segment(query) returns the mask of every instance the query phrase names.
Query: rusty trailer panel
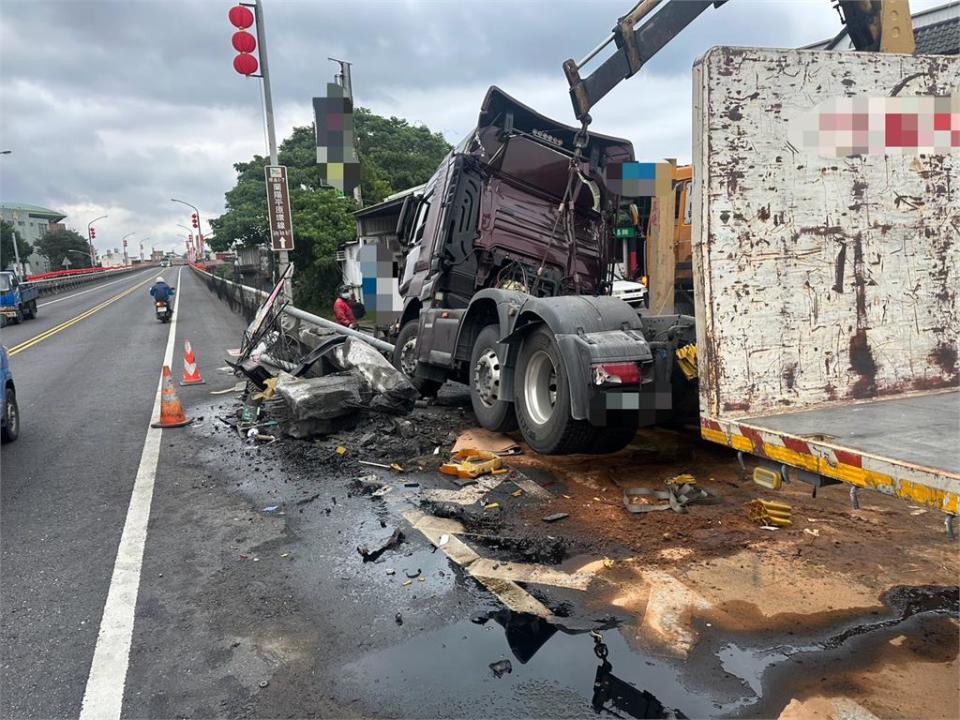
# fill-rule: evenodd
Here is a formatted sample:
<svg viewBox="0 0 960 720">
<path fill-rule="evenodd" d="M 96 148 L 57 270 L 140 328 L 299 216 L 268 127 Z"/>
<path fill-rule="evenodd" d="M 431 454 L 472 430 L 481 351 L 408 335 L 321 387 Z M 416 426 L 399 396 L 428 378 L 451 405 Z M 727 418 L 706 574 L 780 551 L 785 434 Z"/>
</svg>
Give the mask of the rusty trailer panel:
<svg viewBox="0 0 960 720">
<path fill-rule="evenodd" d="M 955 448 L 960 411 L 957 392 L 944 393 L 943 415 L 903 410 L 914 425 L 884 437 L 882 452 L 856 445 L 861 437 L 846 425 L 895 418 L 887 399 L 905 400 L 908 406 L 960 385 L 957 350 L 960 327 L 960 176 L 960 57 L 759 49 L 713 48 L 694 67 L 694 219 L 693 238 L 702 428 L 704 438 L 859 486 L 871 487 L 956 513 L 960 473 L 944 466 Z M 927 462 L 919 462 L 907 435 L 927 437 Z M 893 136 L 904 116 L 911 114 L 913 133 Z M 800 415 L 814 411 L 819 430 L 811 435 Z M 948 133 L 923 133 L 927 121 Z M 852 415 L 851 407 L 876 406 Z"/>
</svg>

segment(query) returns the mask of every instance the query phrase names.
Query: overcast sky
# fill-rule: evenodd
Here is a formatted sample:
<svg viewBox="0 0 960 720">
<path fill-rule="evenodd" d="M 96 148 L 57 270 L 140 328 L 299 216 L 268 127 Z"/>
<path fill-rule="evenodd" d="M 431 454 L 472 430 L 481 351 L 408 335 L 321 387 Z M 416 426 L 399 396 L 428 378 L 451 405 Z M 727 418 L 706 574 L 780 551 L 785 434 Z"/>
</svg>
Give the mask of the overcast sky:
<svg viewBox="0 0 960 720">
<path fill-rule="evenodd" d="M 150 236 L 147 246 L 183 250 L 183 232 L 176 224 L 189 225 L 189 209 L 169 201 L 174 196 L 199 206 L 204 219 L 223 213 L 224 192 L 234 185 L 233 163 L 266 152 L 258 83 L 233 72 L 229 0 L 59 0 L 1 0 L 0 5 L 0 144 L 13 154 L 0 156 L 0 200 L 44 205 L 67 213 L 67 224 L 81 230 L 92 217 L 108 213 L 109 219 L 98 222 L 97 246 L 101 251 L 117 246 L 123 233 L 136 232 L 130 250 L 136 252 L 136 239 Z M 453 143 L 471 128 L 486 87 L 495 84 L 548 115 L 571 123 L 573 119 L 561 66 L 566 57 L 580 58 L 606 36 L 618 17 L 630 9 L 631 0 L 264 0 L 278 137 L 312 121 L 311 97 L 322 94 L 336 67 L 327 56 L 352 60 L 355 101 L 381 115 L 396 115 L 440 131 Z M 593 130 L 631 139 L 641 160 L 675 157 L 689 161 L 691 144 L 690 71 L 693 61 L 714 44 L 796 47 L 833 36 L 841 27 L 829 0 L 732 0 L 724 7 L 708 10 L 633 79 L 621 84 L 595 108 Z M 941 4 L 940 0 L 912 0 L 914 12 Z"/>
</svg>

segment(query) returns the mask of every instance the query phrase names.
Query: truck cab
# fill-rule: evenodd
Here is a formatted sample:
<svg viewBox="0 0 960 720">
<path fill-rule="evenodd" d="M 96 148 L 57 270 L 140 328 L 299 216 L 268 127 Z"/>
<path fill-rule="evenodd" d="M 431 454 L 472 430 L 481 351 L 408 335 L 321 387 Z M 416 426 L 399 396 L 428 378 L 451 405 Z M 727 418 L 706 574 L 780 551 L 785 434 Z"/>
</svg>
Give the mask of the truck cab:
<svg viewBox="0 0 960 720">
<path fill-rule="evenodd" d="M 401 211 L 397 234 L 409 250 L 399 288 L 405 304 L 397 329 L 395 361 L 427 395 L 449 378 L 469 384 L 475 413 L 483 427 L 499 431 L 520 427 L 528 443 L 540 452 L 608 451 L 626 443 L 636 431 L 640 407 L 656 412 L 653 335 L 662 330 L 647 327 L 629 304 L 610 296 L 614 250 L 613 230 L 620 198 L 608 177 L 617 177 L 617 167 L 634 159 L 632 144 L 625 140 L 580 131 L 544 117 L 492 86 L 483 101 L 476 128 L 447 156 L 420 196 Z"/>
</svg>

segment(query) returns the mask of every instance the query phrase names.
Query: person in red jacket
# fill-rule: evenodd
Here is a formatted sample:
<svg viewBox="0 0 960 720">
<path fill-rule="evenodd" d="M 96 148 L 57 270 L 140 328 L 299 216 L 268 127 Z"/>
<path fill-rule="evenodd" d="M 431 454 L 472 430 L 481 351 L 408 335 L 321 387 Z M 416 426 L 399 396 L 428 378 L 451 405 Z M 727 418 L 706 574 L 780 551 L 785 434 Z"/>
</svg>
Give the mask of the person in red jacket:
<svg viewBox="0 0 960 720">
<path fill-rule="evenodd" d="M 355 315 L 349 302 L 350 296 L 350 291 L 346 288 L 341 288 L 339 294 L 334 304 L 334 311 L 336 322 L 348 328 L 355 329 L 358 327 Z"/>
</svg>

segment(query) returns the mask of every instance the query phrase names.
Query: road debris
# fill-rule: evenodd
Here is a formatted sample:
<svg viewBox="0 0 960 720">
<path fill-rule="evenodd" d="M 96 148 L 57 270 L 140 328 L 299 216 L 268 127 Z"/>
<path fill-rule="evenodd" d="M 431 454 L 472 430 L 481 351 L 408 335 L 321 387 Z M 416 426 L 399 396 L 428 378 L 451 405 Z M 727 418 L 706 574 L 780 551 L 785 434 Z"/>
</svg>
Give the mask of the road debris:
<svg viewBox="0 0 960 720">
<path fill-rule="evenodd" d="M 543 517 L 542 520 L 543 522 L 552 523 L 569 517 L 568 513 L 559 512 Z"/>
<path fill-rule="evenodd" d="M 758 499 L 745 504 L 746 515 L 753 521 L 766 527 L 786 527 L 792 525 L 792 510 L 789 504 Z"/>
<path fill-rule="evenodd" d="M 454 453 L 461 450 L 468 449 L 489 452 L 499 455 L 511 455 L 520 453 L 521 449 L 518 443 L 509 436 L 480 428 L 471 428 L 460 433 L 452 449 Z"/>
<path fill-rule="evenodd" d="M 502 467 L 502 459 L 493 452 L 468 448 L 464 448 L 453 453 L 450 462 L 443 464 L 439 469 L 441 473 L 463 479 L 473 479 L 490 473 Z"/>
<path fill-rule="evenodd" d="M 415 571 L 405 570 L 404 572 L 407 578 L 411 579 L 415 579 L 421 576 L 421 569 L 417 568 Z"/>
<path fill-rule="evenodd" d="M 374 550 L 370 550 L 365 546 L 361 546 L 357 548 L 358 553 L 362 556 L 364 562 L 374 562 L 386 551 L 397 547 L 403 542 L 405 537 L 403 532 L 399 528 L 394 530 L 389 539 L 382 545 Z"/>
<path fill-rule="evenodd" d="M 512 673 L 512 665 L 509 659 L 502 660 L 489 664 L 489 666 L 496 678 L 499 678 L 506 674 Z"/>
</svg>

